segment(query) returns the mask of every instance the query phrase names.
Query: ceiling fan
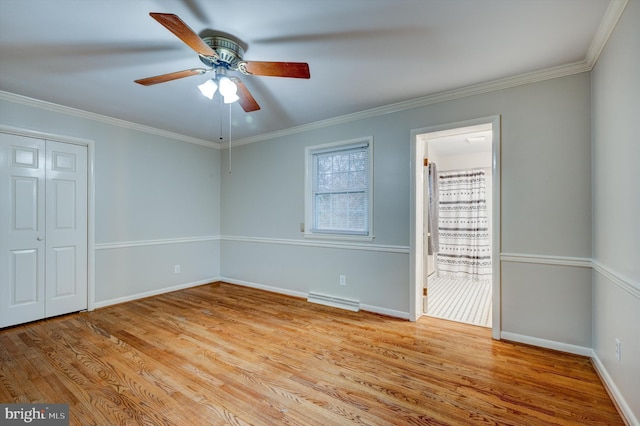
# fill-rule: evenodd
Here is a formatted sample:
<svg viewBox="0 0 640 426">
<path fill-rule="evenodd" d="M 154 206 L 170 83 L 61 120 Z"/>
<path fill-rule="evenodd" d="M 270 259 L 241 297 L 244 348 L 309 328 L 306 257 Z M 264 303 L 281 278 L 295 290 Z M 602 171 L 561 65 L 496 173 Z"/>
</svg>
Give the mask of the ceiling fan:
<svg viewBox="0 0 640 426">
<path fill-rule="evenodd" d="M 136 83 L 146 86 L 153 85 L 191 76 L 214 72 L 215 77 L 199 87 L 205 96 L 212 98 L 218 86 L 227 103 L 238 101 L 245 112 L 257 111 L 261 108 L 240 79 L 235 76 L 228 77 L 228 71 L 239 71 L 245 75 L 249 75 L 300 78 L 309 79 L 310 75 L 308 64 L 299 62 L 279 62 L 247 61 L 243 59 L 244 49 L 235 41 L 227 37 L 218 36 L 202 37 L 197 34 L 175 14 L 157 13 L 151 13 L 149 15 L 170 31 L 197 53 L 201 61 L 208 68 L 194 68 L 146 78 L 135 80 Z M 205 93 L 207 84 L 212 91 Z"/>
</svg>

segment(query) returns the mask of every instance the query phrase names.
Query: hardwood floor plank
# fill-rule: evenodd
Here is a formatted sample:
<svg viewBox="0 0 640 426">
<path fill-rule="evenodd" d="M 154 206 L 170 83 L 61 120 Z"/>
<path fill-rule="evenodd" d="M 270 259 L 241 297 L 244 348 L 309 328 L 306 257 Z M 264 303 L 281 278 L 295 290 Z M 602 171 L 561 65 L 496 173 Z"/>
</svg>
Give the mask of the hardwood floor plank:
<svg viewBox="0 0 640 426">
<path fill-rule="evenodd" d="M 69 315 L 0 330 L 0 402 L 69 403 L 71 424 L 236 425 L 333 425 L 356 424 L 368 425 L 555 424 L 623 424 L 588 358 L 509 342 L 492 340 L 488 329 L 426 317 L 415 323 L 365 312 L 352 312 L 308 303 L 304 300 L 223 283 L 214 283 L 79 314 Z"/>
</svg>

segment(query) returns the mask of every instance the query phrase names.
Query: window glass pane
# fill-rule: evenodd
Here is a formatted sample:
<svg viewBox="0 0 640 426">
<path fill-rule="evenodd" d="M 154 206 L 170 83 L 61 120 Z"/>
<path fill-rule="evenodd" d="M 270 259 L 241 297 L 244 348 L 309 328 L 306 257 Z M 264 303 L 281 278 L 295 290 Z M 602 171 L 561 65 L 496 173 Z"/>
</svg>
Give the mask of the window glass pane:
<svg viewBox="0 0 640 426">
<path fill-rule="evenodd" d="M 369 146 L 360 146 L 352 148 L 346 148 L 338 146 L 335 151 L 324 151 L 312 155 L 312 161 L 314 166 L 312 186 L 313 190 L 312 201 L 312 217 L 314 222 L 312 228 L 316 231 L 365 234 L 369 232 L 368 226 L 369 168 L 368 164 L 369 156 Z"/>
</svg>

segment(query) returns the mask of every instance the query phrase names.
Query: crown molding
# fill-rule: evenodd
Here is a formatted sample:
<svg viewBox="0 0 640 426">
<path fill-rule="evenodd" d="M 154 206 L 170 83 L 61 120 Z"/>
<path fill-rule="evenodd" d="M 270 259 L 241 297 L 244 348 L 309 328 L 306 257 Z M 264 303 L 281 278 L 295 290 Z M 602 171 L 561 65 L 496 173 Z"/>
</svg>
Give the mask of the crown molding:
<svg viewBox="0 0 640 426">
<path fill-rule="evenodd" d="M 238 146 L 314 130 L 336 125 L 379 116 L 453 100 L 500 90 L 537 82 L 548 80 L 590 71 L 591 67 L 585 60 L 569 64 L 523 74 L 498 80 L 464 87 L 421 97 L 384 106 L 344 115 L 303 125 L 241 139 L 232 142 L 232 146 Z"/>
<path fill-rule="evenodd" d="M 629 0 L 611 0 L 586 55 L 584 60 L 565 65 L 545 69 L 447 91 L 421 97 L 359 112 L 336 117 L 299 126 L 232 141 L 232 147 L 286 136 L 359 120 L 402 111 L 466 97 L 491 92 L 523 85 L 591 71 L 618 22 Z"/>
<path fill-rule="evenodd" d="M 628 3 L 628 0 L 611 0 L 603 18 L 586 55 L 586 62 L 589 66 L 591 70 L 595 65 L 600 55 L 618 22 L 622 14 Z"/>
<path fill-rule="evenodd" d="M 230 146 L 238 146 L 296 134 L 406 110 L 514 87 L 591 71 L 618 22 L 629 0 L 611 0 L 583 61 L 531 72 L 510 77 L 433 94 L 413 99 L 332 118 L 237 140 L 232 142 Z M 194 144 L 201 145 L 221 150 L 228 146 L 216 142 L 192 137 L 98 114 L 6 92 L 0 90 L 0 99 L 80 117 Z"/>
<path fill-rule="evenodd" d="M 3 91 L 0 90 L 0 100 L 3 100 L 28 106 L 59 113 L 76 117 L 83 118 L 107 124 L 138 131 L 180 141 L 220 149 L 219 145 L 215 142 L 209 141 L 151 127 L 103 115 L 82 110 L 53 103 Z"/>
</svg>

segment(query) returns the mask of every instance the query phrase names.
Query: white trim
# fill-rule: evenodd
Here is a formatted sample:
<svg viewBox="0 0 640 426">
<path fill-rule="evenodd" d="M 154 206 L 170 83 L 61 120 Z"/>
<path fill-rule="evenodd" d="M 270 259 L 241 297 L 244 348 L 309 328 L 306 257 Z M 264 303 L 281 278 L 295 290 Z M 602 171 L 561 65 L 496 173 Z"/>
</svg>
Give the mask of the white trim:
<svg viewBox="0 0 640 426">
<path fill-rule="evenodd" d="M 523 74 L 451 90 L 375 108 L 331 118 L 293 127 L 236 140 L 232 142 L 232 146 L 238 146 L 273 139 L 305 132 L 406 110 L 500 90 L 581 73 L 591 71 L 593 65 L 585 61 L 580 61 L 569 64 Z M 222 150 L 228 148 L 228 145 L 192 137 L 106 116 L 6 92 L 0 90 L 0 99 L 87 119 L 186 142 Z M 607 30 L 611 33 L 613 28 Z"/>
<path fill-rule="evenodd" d="M 313 292 L 312 291 L 308 293 L 307 300 L 309 302 L 342 309 L 348 310 L 354 312 L 358 312 L 360 309 L 360 305 L 359 300 L 349 299 L 337 296 L 333 296 L 321 293 Z"/>
<path fill-rule="evenodd" d="M 250 237 L 223 235 L 224 236 L 212 236 L 148 240 L 95 244 L 95 250 L 106 250 L 159 245 L 192 243 L 210 241 L 229 241 L 253 243 L 285 245 L 340 249 L 369 251 L 393 253 L 409 254 L 409 247 L 392 245 L 366 244 L 352 242 L 347 239 L 343 242 L 332 238 L 332 241 L 310 241 L 290 239 Z"/>
<path fill-rule="evenodd" d="M 535 264 L 554 265 L 588 268 L 592 267 L 592 262 L 590 258 L 544 255 L 528 254 L 510 253 L 500 253 L 500 260 L 506 262 L 531 263 Z"/>
<path fill-rule="evenodd" d="M 222 236 L 219 238 L 223 241 L 246 242 L 253 243 L 274 244 L 325 248 L 370 251 L 405 254 L 409 254 L 409 247 L 405 246 L 369 244 L 364 244 L 334 241 L 329 242 L 319 241 L 311 241 L 288 239 L 265 238 L 255 237 L 229 236 Z"/>
<path fill-rule="evenodd" d="M 471 96 L 505 89 L 528 84 L 591 71 L 595 65 L 603 49 L 616 26 L 629 0 L 611 0 L 585 56 L 584 60 L 572 63 L 487 82 L 433 94 L 368 110 L 336 117 L 290 128 L 236 140 L 233 145 L 243 145 L 286 136 L 345 123 L 425 106 Z"/>
<path fill-rule="evenodd" d="M 610 2 L 604 16 L 588 50 L 586 56 L 586 62 L 591 70 L 595 65 L 601 53 L 628 3 L 628 0 L 610 0 Z"/>
<path fill-rule="evenodd" d="M 336 117 L 299 126 L 236 140 L 231 144 L 234 146 L 248 144 L 282 137 L 346 123 L 403 111 L 409 109 L 421 107 L 467 97 L 496 91 L 532 83 L 558 78 L 590 71 L 592 67 L 584 61 L 580 61 L 569 64 L 532 72 L 502 79 L 451 90 L 375 108 Z"/>
<path fill-rule="evenodd" d="M 167 239 L 145 240 L 125 242 L 109 243 L 102 243 L 94 245 L 96 250 L 104 250 L 128 248 L 136 247 L 149 246 L 173 244 L 196 243 L 196 242 L 213 241 L 219 240 L 220 236 L 207 236 L 203 237 L 195 237 L 179 238 Z"/>
<path fill-rule="evenodd" d="M 218 281 L 271 292 L 288 296 L 305 299 L 308 297 L 308 293 L 297 291 L 289 290 L 281 288 L 250 282 L 224 277 L 220 277 L 215 281 Z M 402 319 L 409 320 L 409 313 L 370 305 L 361 304 L 359 308 L 363 311 L 379 314 Z"/>
<path fill-rule="evenodd" d="M 270 292 L 300 298 L 306 299 L 308 295 L 304 292 L 302 292 L 280 288 L 246 281 L 223 277 L 221 277 L 216 280 L 219 281 L 242 286 Z"/>
<path fill-rule="evenodd" d="M 612 282 L 638 299 L 640 299 L 640 283 L 634 282 L 630 279 L 620 274 L 605 266 L 596 260 L 592 260 L 593 270 L 599 273 L 606 278 Z"/>
<path fill-rule="evenodd" d="M 361 310 L 382 315 L 388 316 L 401 319 L 410 320 L 410 316 L 409 312 L 394 310 L 371 305 L 361 304 L 360 306 Z"/>
<path fill-rule="evenodd" d="M 590 357 L 593 352 L 591 348 L 544 339 L 508 332 L 503 331 L 501 334 L 502 339 L 519 343 L 522 343 L 544 348 Z"/>
<path fill-rule="evenodd" d="M 95 258 L 95 207 L 96 203 L 95 180 L 95 142 L 91 140 L 87 144 L 88 152 L 88 191 L 88 236 L 88 255 L 87 259 L 88 275 L 88 304 L 87 308 L 90 312 L 95 309 L 95 278 L 96 273 Z"/>
<path fill-rule="evenodd" d="M 502 230 L 502 199 L 501 178 L 502 160 L 501 156 L 502 148 L 502 126 L 501 115 L 493 117 L 491 124 L 492 130 L 492 243 L 492 251 L 491 255 L 493 260 L 492 265 L 492 337 L 499 341 L 502 324 L 502 313 L 501 266 L 500 262 L 495 262 L 501 252 Z"/>
<path fill-rule="evenodd" d="M 95 308 L 99 308 L 127 302 L 148 297 L 185 289 L 216 282 L 221 280 L 218 278 L 211 278 L 193 282 L 185 283 L 173 286 L 130 295 L 95 303 Z"/>
<path fill-rule="evenodd" d="M 306 239 L 313 239 L 329 241 L 346 241 L 355 243 L 359 242 L 361 243 L 365 243 L 374 241 L 375 236 L 357 235 L 342 234 L 324 233 L 313 233 L 305 232 L 302 236 Z"/>
<path fill-rule="evenodd" d="M 530 263 L 534 264 L 566 266 L 571 267 L 592 268 L 592 270 L 599 273 L 622 289 L 626 291 L 636 298 L 640 299 L 640 283 L 635 282 L 631 279 L 620 274 L 602 264 L 595 259 L 580 257 L 557 256 L 514 253 L 501 253 L 500 260 L 504 262 Z"/>
<path fill-rule="evenodd" d="M 222 147 L 216 142 L 210 141 L 192 137 L 143 125 L 94 113 L 78 109 L 56 104 L 3 91 L 0 91 L 0 100 L 4 100 L 24 105 L 86 119 L 100 122 L 111 125 L 143 132 L 184 142 L 220 149 Z"/>
<path fill-rule="evenodd" d="M 605 387 L 627 424 L 634 426 L 640 426 L 640 420 L 636 418 L 631 408 L 611 377 L 595 351 L 592 351 L 591 359 L 595 369 Z"/>
<path fill-rule="evenodd" d="M 78 145 L 87 146 L 94 141 L 88 139 L 69 136 L 50 133 L 21 128 L 0 123 L 0 132 L 22 136 L 40 139 L 73 144 Z"/>
</svg>

